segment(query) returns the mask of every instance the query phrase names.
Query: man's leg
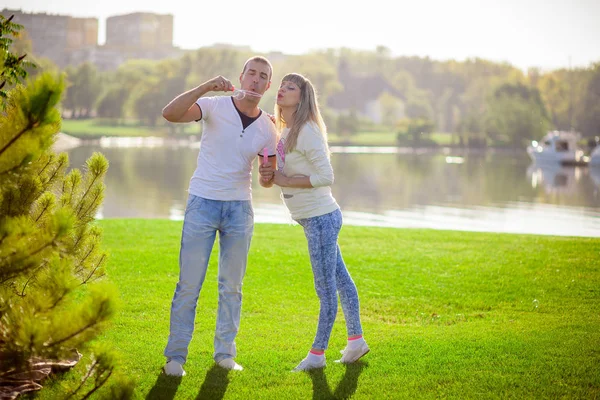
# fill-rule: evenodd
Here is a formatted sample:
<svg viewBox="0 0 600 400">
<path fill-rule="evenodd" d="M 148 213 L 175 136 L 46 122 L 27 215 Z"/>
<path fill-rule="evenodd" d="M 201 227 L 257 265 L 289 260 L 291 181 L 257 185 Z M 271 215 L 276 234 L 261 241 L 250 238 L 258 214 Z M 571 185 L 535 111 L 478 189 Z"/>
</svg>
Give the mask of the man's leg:
<svg viewBox="0 0 600 400">
<path fill-rule="evenodd" d="M 170 326 L 170 333 L 167 345 L 164 352 L 168 362 L 172 360 L 184 365 L 187 357 L 189 344 L 192 338 L 197 302 L 202 285 L 204 281 L 209 260 L 216 234 L 216 221 L 220 213 L 213 201 L 190 195 L 184 219 L 180 253 L 180 274 L 171 307 Z"/>
<path fill-rule="evenodd" d="M 215 361 L 219 363 L 225 360 L 236 356 L 235 338 L 239 329 L 242 294 L 242 282 L 246 269 L 248 253 L 253 232 L 254 220 L 252 206 L 250 201 L 230 201 L 224 202 L 222 219 L 219 237 L 220 245 L 218 282 L 219 302 L 214 345 L 215 349 L 214 356 Z"/>
</svg>

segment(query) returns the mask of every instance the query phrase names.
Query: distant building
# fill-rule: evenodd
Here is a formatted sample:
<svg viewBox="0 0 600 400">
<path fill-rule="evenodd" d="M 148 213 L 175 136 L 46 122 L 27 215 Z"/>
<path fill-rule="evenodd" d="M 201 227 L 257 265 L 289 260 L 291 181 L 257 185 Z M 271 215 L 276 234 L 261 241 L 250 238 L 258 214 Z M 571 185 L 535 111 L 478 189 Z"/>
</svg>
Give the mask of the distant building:
<svg viewBox="0 0 600 400">
<path fill-rule="evenodd" d="M 244 52 L 251 52 L 252 50 L 250 46 L 246 45 L 237 45 L 226 43 L 215 43 L 209 47 L 218 49 L 233 50 Z"/>
<path fill-rule="evenodd" d="M 7 18 L 14 14 L 13 22 L 23 25 L 32 44 L 32 50 L 35 55 L 48 58 L 62 68 L 68 65 L 71 52 L 97 46 L 99 25 L 97 18 L 81 18 L 43 13 L 24 13 L 20 10 L 3 9 L 0 13 Z"/>
<path fill-rule="evenodd" d="M 180 57 L 184 51 L 173 46 L 173 16 L 148 13 L 138 13 L 109 17 L 107 21 L 107 36 L 106 45 L 98 46 L 98 18 L 77 18 L 69 16 L 40 13 L 25 13 L 20 10 L 3 9 L 0 13 L 7 18 L 14 14 L 13 22 L 23 25 L 32 43 L 33 55 L 48 58 L 61 68 L 71 65 L 78 65 L 88 61 L 101 70 L 113 70 L 126 61 L 132 59 L 144 59 L 157 60 Z"/>
<path fill-rule="evenodd" d="M 162 15 L 150 13 L 143 13 L 139 12 L 130 14 L 108 17 L 106 24 L 106 45 L 113 47 L 140 47 L 144 48 L 173 47 L 173 15 Z"/>
</svg>

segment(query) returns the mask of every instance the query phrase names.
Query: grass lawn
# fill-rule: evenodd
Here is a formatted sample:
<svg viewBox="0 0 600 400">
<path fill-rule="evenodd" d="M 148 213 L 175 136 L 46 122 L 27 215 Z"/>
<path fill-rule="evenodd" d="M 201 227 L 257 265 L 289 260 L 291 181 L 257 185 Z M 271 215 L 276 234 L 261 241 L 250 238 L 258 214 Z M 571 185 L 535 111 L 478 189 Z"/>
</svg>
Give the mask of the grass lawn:
<svg viewBox="0 0 600 400">
<path fill-rule="evenodd" d="M 167 378 L 160 372 L 165 360 L 162 354 L 168 336 L 170 303 L 178 276 L 178 256 L 181 222 L 158 220 L 106 220 L 99 223 L 104 229 L 104 246 L 110 254 L 107 274 L 120 293 L 120 312 L 99 340 L 121 353 L 121 373 L 137 381 L 136 399 L 320 399 L 343 398 L 363 399 L 418 398 L 599 398 L 600 394 L 600 239 L 382 228 L 344 227 L 340 239 L 342 253 L 359 290 L 363 326 L 371 351 L 358 365 L 344 366 L 333 362 L 345 344 L 345 329 L 341 307 L 326 355 L 328 362 L 325 370 L 309 374 L 289 372 L 308 352 L 316 327 L 318 309 L 304 236 L 299 226 L 256 224 L 244 289 L 242 320 L 237 341 L 239 362 L 246 370 L 228 373 L 213 365 L 212 347 L 217 305 L 217 247 L 214 252 L 197 310 L 196 329 L 191 345 L 184 379 Z M 37 398 L 54 399 L 56 382 L 49 382 Z M 64 379 L 71 380 L 82 374 L 86 363 L 84 359 Z"/>
<path fill-rule="evenodd" d="M 382 131 L 380 132 L 358 132 L 349 136 L 341 136 L 334 133 L 328 133 L 328 141 L 329 145 L 360 145 L 383 146 L 396 146 L 396 138 L 397 134 L 393 132 L 386 132 Z"/>
<path fill-rule="evenodd" d="M 340 145 L 391 146 L 396 146 L 398 145 L 396 132 L 384 131 L 378 132 L 358 132 L 350 136 L 341 136 L 334 133 L 328 133 L 328 141 L 330 145 Z M 435 142 L 438 146 L 446 146 L 452 144 L 452 135 L 448 133 L 433 133 L 426 136 L 427 140 Z"/>
<path fill-rule="evenodd" d="M 161 125 L 154 127 L 143 126 L 135 121 L 127 121 L 123 124 L 118 124 L 114 121 L 103 119 L 92 118 L 79 120 L 73 119 L 63 119 L 61 131 L 72 136 L 83 138 L 96 138 L 104 136 L 112 136 L 135 137 L 158 136 L 163 137 L 170 134 L 169 127 L 176 126 L 179 130 L 178 135 L 199 135 L 200 131 L 199 125 L 194 123 L 184 124 Z M 334 133 L 328 133 L 329 145 L 383 146 L 397 146 L 397 133 L 389 131 L 376 131 L 374 132 L 359 132 L 350 136 L 340 136 Z M 452 135 L 447 133 L 433 133 L 425 137 L 429 140 L 436 143 L 437 145 L 444 146 L 452 144 Z"/>
</svg>

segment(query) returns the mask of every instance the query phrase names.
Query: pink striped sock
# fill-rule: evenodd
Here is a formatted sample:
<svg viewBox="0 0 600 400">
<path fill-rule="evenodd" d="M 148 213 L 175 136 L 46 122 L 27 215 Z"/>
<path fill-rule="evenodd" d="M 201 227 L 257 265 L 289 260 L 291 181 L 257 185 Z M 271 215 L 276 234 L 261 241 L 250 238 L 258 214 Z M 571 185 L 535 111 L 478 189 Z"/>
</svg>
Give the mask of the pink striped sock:
<svg viewBox="0 0 600 400">
<path fill-rule="evenodd" d="M 348 338 L 347 347 L 349 349 L 355 349 L 360 348 L 365 341 L 364 340 L 362 335 L 359 335 L 361 336 L 350 338 Z"/>
</svg>

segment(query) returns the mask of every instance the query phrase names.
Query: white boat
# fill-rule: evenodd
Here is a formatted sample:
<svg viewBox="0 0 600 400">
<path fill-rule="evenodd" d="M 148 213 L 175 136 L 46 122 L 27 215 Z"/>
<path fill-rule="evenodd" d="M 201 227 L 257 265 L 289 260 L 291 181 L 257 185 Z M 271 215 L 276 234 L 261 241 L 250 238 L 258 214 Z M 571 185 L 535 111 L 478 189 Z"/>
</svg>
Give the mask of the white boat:
<svg viewBox="0 0 600 400">
<path fill-rule="evenodd" d="M 537 163 L 550 163 L 562 165 L 586 165 L 589 158 L 584 156 L 584 151 L 579 147 L 577 143 L 581 136 L 577 132 L 567 131 L 551 131 L 543 138 L 542 142 L 532 141 L 531 145 L 527 147 L 527 151 L 531 159 Z"/>
</svg>

